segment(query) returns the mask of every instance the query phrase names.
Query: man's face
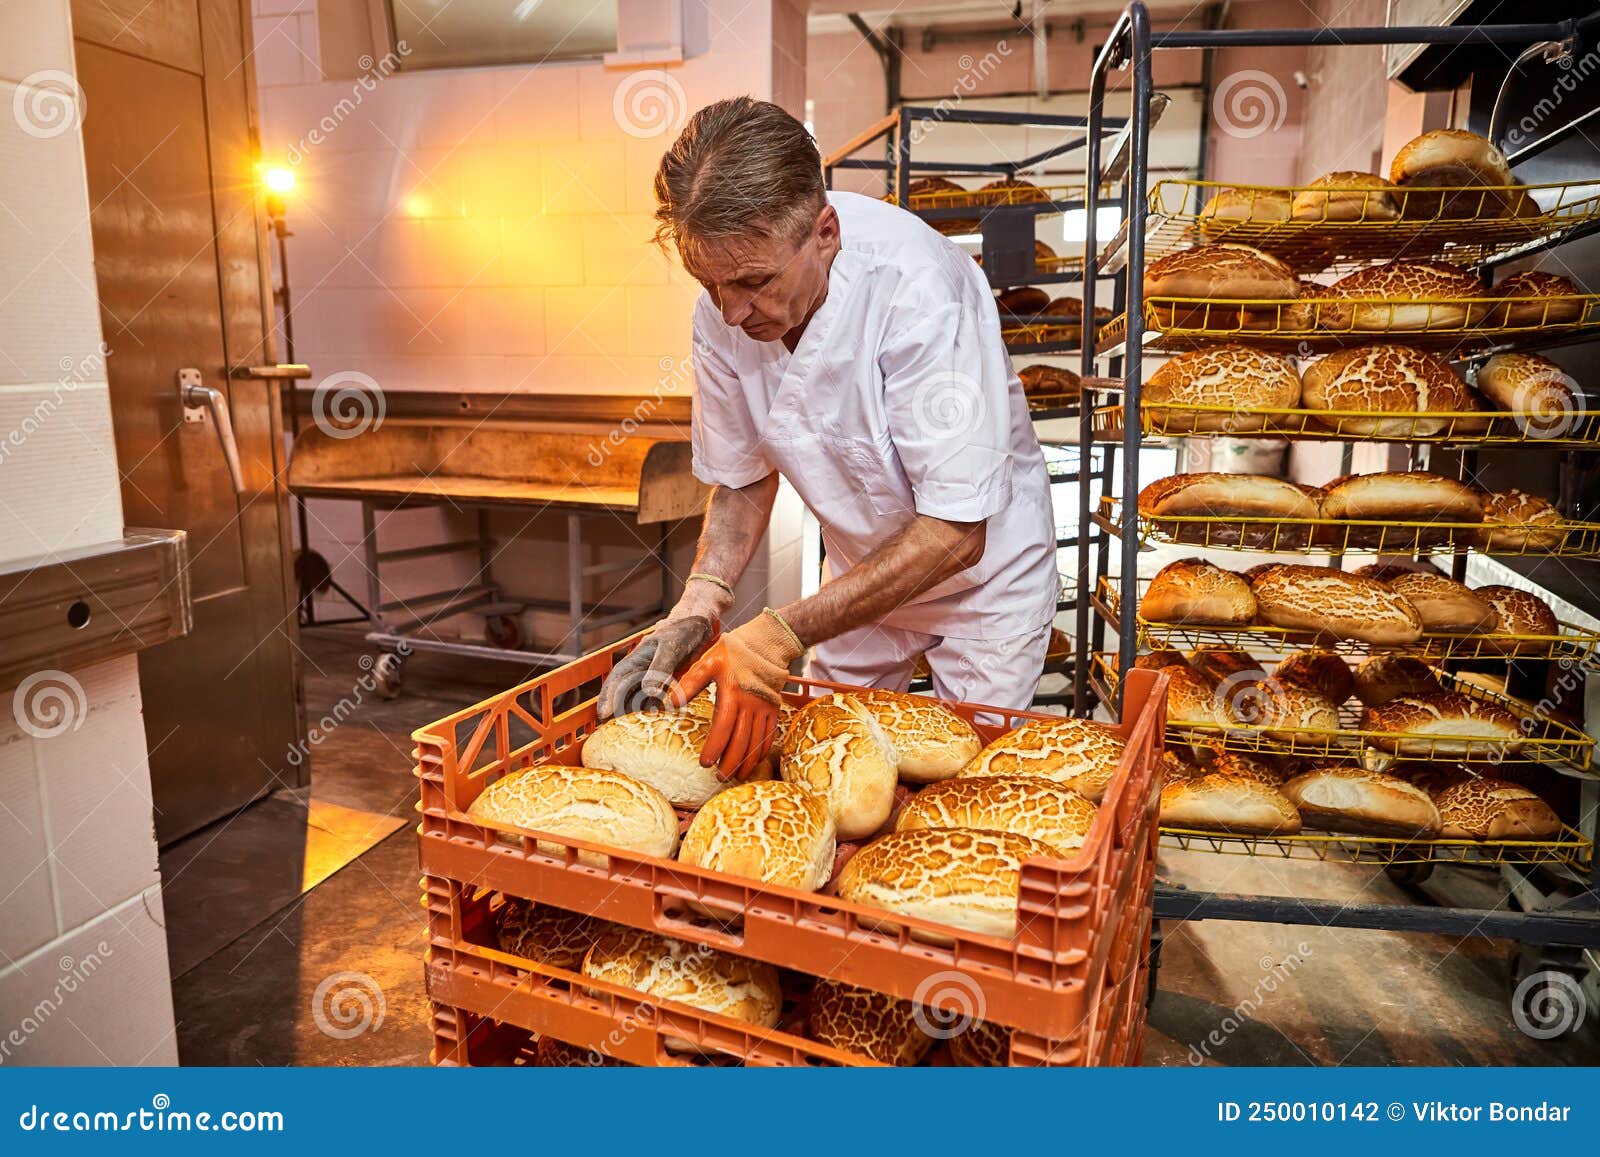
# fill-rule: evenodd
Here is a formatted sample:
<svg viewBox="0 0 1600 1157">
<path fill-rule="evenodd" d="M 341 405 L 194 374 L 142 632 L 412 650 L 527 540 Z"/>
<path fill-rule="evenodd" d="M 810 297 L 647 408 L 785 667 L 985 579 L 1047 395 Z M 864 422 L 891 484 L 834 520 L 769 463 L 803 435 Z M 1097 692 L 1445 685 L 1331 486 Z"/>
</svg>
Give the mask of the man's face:
<svg viewBox="0 0 1600 1157">
<path fill-rule="evenodd" d="M 806 319 L 824 296 L 831 260 L 838 250 L 838 222 L 836 210 L 826 206 L 801 243 L 763 233 L 699 242 L 692 247 L 692 258 L 684 262 L 687 270 L 707 289 L 728 325 L 740 327 L 754 341 L 775 342 Z"/>
</svg>

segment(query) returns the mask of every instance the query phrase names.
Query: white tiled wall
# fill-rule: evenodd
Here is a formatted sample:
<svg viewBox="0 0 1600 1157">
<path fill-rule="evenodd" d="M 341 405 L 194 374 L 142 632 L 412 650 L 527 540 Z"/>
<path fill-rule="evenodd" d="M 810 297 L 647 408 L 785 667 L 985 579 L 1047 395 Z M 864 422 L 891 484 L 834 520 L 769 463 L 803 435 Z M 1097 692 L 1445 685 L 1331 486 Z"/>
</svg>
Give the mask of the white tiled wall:
<svg viewBox="0 0 1600 1157">
<path fill-rule="evenodd" d="M 52 735 L 58 716 L 31 715 L 8 688 L 0 698 L 0 1064 L 174 1064 L 173 1022 L 136 660 L 128 657 L 68 673 L 65 725 Z M 52 116 L 66 105 L 40 90 L 41 72 L 73 70 L 68 0 L 31 0 L 0 6 L 0 109 L 40 108 L 44 132 L 30 136 L 17 116 L 0 115 L 0 559 L 12 560 L 116 538 L 122 533 L 122 515 L 95 293 L 82 141 L 77 127 L 54 133 Z"/>
</svg>

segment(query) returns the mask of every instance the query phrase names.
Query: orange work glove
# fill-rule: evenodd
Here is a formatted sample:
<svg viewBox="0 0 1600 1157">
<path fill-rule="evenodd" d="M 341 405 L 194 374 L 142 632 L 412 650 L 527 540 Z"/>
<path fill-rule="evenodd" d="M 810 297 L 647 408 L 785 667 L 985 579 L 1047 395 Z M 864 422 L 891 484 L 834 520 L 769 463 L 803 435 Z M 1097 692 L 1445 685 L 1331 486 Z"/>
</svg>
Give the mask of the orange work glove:
<svg viewBox="0 0 1600 1157">
<path fill-rule="evenodd" d="M 789 665 L 805 651 L 797 635 L 777 613 L 766 607 L 759 616 L 720 637 L 677 683 L 665 702 L 671 707 L 681 707 L 712 682 L 717 688 L 711 729 L 700 759 L 702 766 L 718 765 L 720 779 L 744 778 L 753 773 L 767 754 L 778 722 L 782 688 L 789 675 Z"/>
</svg>

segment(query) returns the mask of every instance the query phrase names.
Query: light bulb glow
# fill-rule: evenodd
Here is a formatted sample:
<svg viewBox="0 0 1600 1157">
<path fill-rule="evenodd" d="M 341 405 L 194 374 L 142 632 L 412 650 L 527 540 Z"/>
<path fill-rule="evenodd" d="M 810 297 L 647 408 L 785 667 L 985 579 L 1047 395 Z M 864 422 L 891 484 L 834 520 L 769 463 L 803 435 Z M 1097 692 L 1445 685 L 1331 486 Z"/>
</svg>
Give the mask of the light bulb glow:
<svg viewBox="0 0 1600 1157">
<path fill-rule="evenodd" d="M 263 175 L 263 183 L 268 190 L 277 194 L 286 194 L 294 188 L 295 178 L 293 171 L 282 167 L 274 167 L 266 170 Z"/>
</svg>

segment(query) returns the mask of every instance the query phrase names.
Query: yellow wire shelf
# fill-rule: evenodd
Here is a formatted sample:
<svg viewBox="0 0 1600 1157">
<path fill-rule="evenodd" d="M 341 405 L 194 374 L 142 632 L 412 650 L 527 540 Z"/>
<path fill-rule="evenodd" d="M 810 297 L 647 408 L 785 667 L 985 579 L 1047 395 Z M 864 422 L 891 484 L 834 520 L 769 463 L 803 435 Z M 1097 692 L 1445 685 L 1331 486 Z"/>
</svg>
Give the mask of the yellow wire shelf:
<svg viewBox="0 0 1600 1157">
<path fill-rule="evenodd" d="M 1085 186 L 1081 184 L 1038 185 L 1031 183 L 992 190 L 944 190 L 913 194 L 909 199 L 909 209 L 922 210 L 957 208 L 987 208 L 996 206 L 1034 204 L 1045 202 L 1070 201 L 1082 201 L 1085 196 Z M 897 196 L 889 195 L 884 200 L 897 204 Z"/>
<path fill-rule="evenodd" d="M 1578 831 L 1564 824 L 1559 838 L 1528 841 L 1444 839 L 1402 841 L 1390 838 L 1311 832 L 1274 836 L 1254 836 L 1162 826 L 1160 832 L 1163 846 L 1177 849 L 1272 858 L 1394 865 L 1439 863 L 1490 866 L 1505 864 L 1555 864 L 1586 872 L 1593 860 L 1594 844 Z"/>
<path fill-rule="evenodd" d="M 1247 245 L 1276 255 L 1303 274 L 1375 261 L 1438 259 L 1469 267 L 1530 244 L 1549 241 L 1600 218 L 1600 182 L 1577 182 L 1511 187 L 1398 188 L 1385 190 L 1333 187 L 1312 192 L 1352 192 L 1364 197 L 1352 220 L 1329 220 L 1327 206 L 1298 220 L 1281 220 L 1283 200 L 1308 191 L 1302 187 L 1248 186 L 1207 181 L 1161 180 L 1150 190 L 1146 251 L 1149 261 L 1199 243 L 1224 242 Z M 1248 207 L 1238 220 L 1202 216 L 1207 202 L 1226 189 L 1241 195 Z"/>
<path fill-rule="evenodd" d="M 1426 633 L 1416 644 L 1379 646 L 1322 633 L 1258 624 L 1234 628 L 1155 622 L 1136 614 L 1137 642 L 1142 649 L 1191 651 L 1202 648 L 1239 649 L 1276 658 L 1307 649 L 1330 650 L 1354 661 L 1378 653 L 1411 655 L 1435 663 L 1446 661 L 1536 659 L 1555 661 L 1570 667 L 1585 666 L 1600 669 L 1600 633 L 1562 622 L 1554 635 L 1487 633 Z M 1101 575 L 1090 604 L 1114 627 L 1119 622 L 1121 601 L 1118 581 Z M 1141 597 L 1150 580 L 1140 579 L 1139 586 Z"/>
<path fill-rule="evenodd" d="M 1058 342 L 1081 343 L 1082 331 L 1081 322 L 1064 323 L 1034 323 L 1003 326 L 1001 332 L 1003 341 L 1008 347 Z"/>
<path fill-rule="evenodd" d="M 1183 515 L 1139 518 L 1139 542 L 1146 550 L 1158 544 L 1195 546 L 1220 550 L 1277 553 L 1308 551 L 1333 554 L 1426 554 L 1470 549 L 1485 556 L 1587 558 L 1600 557 L 1600 523 L 1563 520 L 1533 527 L 1489 521 L 1476 522 L 1279 518 Z M 1123 511 L 1120 499 L 1102 495 L 1095 522 L 1113 534 L 1121 535 Z M 1536 542 L 1505 545 L 1505 534 L 1531 531 L 1541 536 Z"/>
<path fill-rule="evenodd" d="M 1302 408 L 1256 408 L 1246 411 L 1235 407 L 1180 404 L 1146 405 L 1140 407 L 1141 433 L 1148 437 L 1184 437 L 1197 435 L 1268 436 L 1297 440 L 1424 442 L 1480 447 L 1509 446 L 1592 447 L 1600 443 L 1600 411 L 1580 410 L 1550 414 L 1527 411 L 1484 411 L 1480 412 L 1428 411 L 1413 414 L 1359 410 L 1317 410 Z M 1121 440 L 1124 427 L 1124 406 L 1096 407 L 1093 424 L 1098 438 Z"/>
<path fill-rule="evenodd" d="M 1494 693 L 1443 672 L 1437 672 L 1444 689 L 1500 707 L 1519 717 L 1521 738 L 1513 742 L 1490 736 L 1455 735 L 1447 737 L 1422 733 L 1372 730 L 1362 727 L 1363 706 L 1354 700 L 1339 706 L 1340 728 L 1332 729 L 1224 724 L 1177 719 L 1169 709 L 1167 732 L 1169 739 L 1247 753 L 1296 756 L 1338 761 L 1363 760 L 1386 766 L 1395 759 L 1457 761 L 1469 760 L 1496 763 L 1557 763 L 1581 772 L 1590 770 L 1594 739 L 1539 712 L 1534 706 Z M 1114 655 L 1099 652 L 1094 659 L 1095 678 L 1112 697 L 1118 683 Z"/>
<path fill-rule="evenodd" d="M 1058 393 L 1044 393 L 1024 394 L 1029 413 L 1039 413 L 1071 408 L 1078 406 L 1081 400 L 1081 392 L 1062 392 Z"/>
</svg>

